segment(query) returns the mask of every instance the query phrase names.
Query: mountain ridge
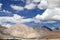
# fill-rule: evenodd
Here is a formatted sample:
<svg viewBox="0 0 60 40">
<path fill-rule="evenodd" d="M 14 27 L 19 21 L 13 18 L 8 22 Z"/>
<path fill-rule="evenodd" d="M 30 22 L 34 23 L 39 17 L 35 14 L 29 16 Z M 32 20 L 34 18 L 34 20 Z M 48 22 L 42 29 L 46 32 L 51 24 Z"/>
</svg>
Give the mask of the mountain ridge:
<svg viewBox="0 0 60 40">
<path fill-rule="evenodd" d="M 16 24 L 10 27 L 10 28 L 5 28 L 5 27 L 3 27 L 2 26 L 0 27 L 0 40 L 1 38 L 39 38 L 40 39 L 40 38 L 56 38 L 56 37 L 60 37 L 59 33 L 60 34 L 60 31 L 53 31 L 53 30 L 45 26 L 36 26 L 36 27 L 31 27 L 24 24 Z M 3 32 L 2 34 L 1 32 Z M 52 34 L 52 37 L 51 37 Z M 53 36 L 56 36 L 56 37 Z M 3 30 L 4 29 L 4 30 Z M 55 35 L 56 34 L 56 35 Z M 58 35 L 59 35 L 59 36 Z"/>
</svg>

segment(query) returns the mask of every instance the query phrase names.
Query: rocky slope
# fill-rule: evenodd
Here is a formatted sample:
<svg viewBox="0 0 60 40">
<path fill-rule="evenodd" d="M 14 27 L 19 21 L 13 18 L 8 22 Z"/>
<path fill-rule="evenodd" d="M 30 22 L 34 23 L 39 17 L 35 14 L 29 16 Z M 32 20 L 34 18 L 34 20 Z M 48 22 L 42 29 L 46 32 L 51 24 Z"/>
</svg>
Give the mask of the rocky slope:
<svg viewBox="0 0 60 40">
<path fill-rule="evenodd" d="M 13 37 L 5 33 L 5 30 L 9 28 L 4 27 L 0 25 L 0 39 L 11 38 Z"/>
<path fill-rule="evenodd" d="M 32 39 L 36 38 L 38 39 L 43 38 L 41 39 L 47 38 L 45 39 L 49 38 L 47 39 L 52 38 L 60 38 L 60 31 L 54 31 L 49 28 L 45 26 L 39 27 L 40 26 L 34 27 L 30 27 L 23 24 L 18 24 L 14 25 L 12 27 L 8 28 L 0 26 L 0 39 L 5 39 L 14 38 L 12 39 L 20 38 L 18 39 L 23 38 L 24 39 L 25 38 L 29 39 L 34 38 Z"/>
<path fill-rule="evenodd" d="M 41 37 L 45 36 L 45 34 L 47 34 L 53 30 L 45 26 L 40 26 L 42 27 L 38 26 L 37 27 L 33 27 L 34 30 L 38 32 L 36 33 L 39 33 Z"/>
<path fill-rule="evenodd" d="M 5 34 L 8 34 L 13 36 L 17 38 L 35 38 L 40 37 L 39 33 L 38 33 L 31 27 L 29 27 L 23 24 L 17 24 L 5 30 L 4 31 Z"/>
</svg>

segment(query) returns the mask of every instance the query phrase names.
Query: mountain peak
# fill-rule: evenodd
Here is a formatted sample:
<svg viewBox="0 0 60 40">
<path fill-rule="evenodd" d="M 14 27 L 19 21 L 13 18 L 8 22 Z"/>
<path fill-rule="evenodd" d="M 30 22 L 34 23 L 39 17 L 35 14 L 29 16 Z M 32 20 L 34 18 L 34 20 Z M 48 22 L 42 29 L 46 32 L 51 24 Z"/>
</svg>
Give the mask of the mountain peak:
<svg viewBox="0 0 60 40">
<path fill-rule="evenodd" d="M 50 28 L 46 26 L 42 26 L 42 28 L 45 28 L 51 31 L 53 30 L 51 29 Z"/>
</svg>

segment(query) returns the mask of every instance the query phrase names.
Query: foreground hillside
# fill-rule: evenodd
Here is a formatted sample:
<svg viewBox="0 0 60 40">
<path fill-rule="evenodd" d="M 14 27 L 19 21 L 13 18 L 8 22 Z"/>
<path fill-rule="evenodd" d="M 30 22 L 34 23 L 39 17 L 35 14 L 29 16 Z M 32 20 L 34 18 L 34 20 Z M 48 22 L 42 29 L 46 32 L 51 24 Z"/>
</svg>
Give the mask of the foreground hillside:
<svg viewBox="0 0 60 40">
<path fill-rule="evenodd" d="M 43 40 L 41 39 L 45 40 L 49 39 L 50 40 L 55 40 L 53 39 L 58 40 L 59 39 L 60 40 L 60 29 L 59 31 L 57 30 L 53 31 L 53 30 L 45 26 L 41 27 L 30 27 L 23 24 L 17 24 L 9 28 L 4 27 L 0 26 L 0 39 L 21 39 L 25 40 L 23 39 L 28 40 Z"/>
</svg>

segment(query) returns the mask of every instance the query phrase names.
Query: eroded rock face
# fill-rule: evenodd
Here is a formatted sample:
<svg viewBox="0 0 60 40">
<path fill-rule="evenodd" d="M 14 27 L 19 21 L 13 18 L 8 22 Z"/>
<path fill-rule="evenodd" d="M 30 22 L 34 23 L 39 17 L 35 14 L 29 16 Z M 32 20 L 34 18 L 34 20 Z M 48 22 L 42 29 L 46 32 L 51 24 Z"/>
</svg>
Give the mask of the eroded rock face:
<svg viewBox="0 0 60 40">
<path fill-rule="evenodd" d="M 5 30 L 5 33 L 16 37 L 19 38 L 36 38 L 40 36 L 39 33 L 38 33 L 31 27 L 29 27 L 23 24 L 17 24 Z"/>
</svg>

